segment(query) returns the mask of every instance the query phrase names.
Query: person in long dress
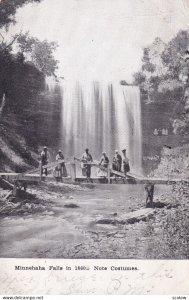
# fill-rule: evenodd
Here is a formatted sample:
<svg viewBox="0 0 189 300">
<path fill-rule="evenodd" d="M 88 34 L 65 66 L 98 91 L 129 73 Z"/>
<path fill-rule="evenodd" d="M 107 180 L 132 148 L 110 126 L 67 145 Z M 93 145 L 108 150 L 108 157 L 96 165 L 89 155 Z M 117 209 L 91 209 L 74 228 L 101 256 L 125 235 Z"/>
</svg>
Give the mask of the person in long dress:
<svg viewBox="0 0 189 300">
<path fill-rule="evenodd" d="M 163 128 L 162 131 L 162 135 L 166 135 L 166 129 Z"/>
<path fill-rule="evenodd" d="M 119 150 L 115 150 L 115 154 L 113 158 L 113 161 L 112 166 L 113 170 L 120 172 L 121 172 L 122 160 L 122 158 L 118 151 Z"/>
<path fill-rule="evenodd" d="M 109 163 L 109 159 L 105 151 L 101 153 L 103 154 L 102 155 L 100 159 L 99 166 L 101 166 L 105 168 L 108 168 Z M 106 177 L 108 173 L 106 172 L 108 171 L 99 168 L 97 174 L 97 176 Z"/>
<path fill-rule="evenodd" d="M 62 177 L 67 177 L 67 172 L 64 160 L 64 156 L 61 150 L 59 150 L 57 156 L 56 154 L 57 167 L 59 174 L 59 176 L 62 180 Z"/>
<path fill-rule="evenodd" d="M 125 177 L 130 170 L 129 160 L 126 154 L 126 149 L 123 149 L 122 152 L 123 153 L 122 156 L 123 170 L 123 171 L 125 175 Z"/>
</svg>

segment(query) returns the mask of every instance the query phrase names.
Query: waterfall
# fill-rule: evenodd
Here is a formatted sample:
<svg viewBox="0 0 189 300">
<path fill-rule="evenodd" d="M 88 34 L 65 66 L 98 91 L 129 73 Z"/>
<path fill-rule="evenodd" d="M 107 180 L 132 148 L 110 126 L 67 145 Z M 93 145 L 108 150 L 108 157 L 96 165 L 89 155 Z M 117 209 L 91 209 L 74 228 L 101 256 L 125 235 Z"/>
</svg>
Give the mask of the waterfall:
<svg viewBox="0 0 189 300">
<path fill-rule="evenodd" d="M 70 158 L 74 156 L 80 158 L 86 147 L 89 149 L 94 159 L 99 160 L 103 151 L 105 150 L 111 162 L 116 148 L 122 155 L 121 150 L 127 148 L 127 155 L 130 161 L 131 172 L 141 173 L 142 169 L 142 148 L 141 125 L 141 118 L 140 95 L 139 88 L 135 86 L 123 86 L 118 83 L 104 84 L 97 82 L 82 82 L 72 83 L 64 82 L 61 87 L 62 93 L 62 136 L 60 145 L 66 157 Z"/>
</svg>

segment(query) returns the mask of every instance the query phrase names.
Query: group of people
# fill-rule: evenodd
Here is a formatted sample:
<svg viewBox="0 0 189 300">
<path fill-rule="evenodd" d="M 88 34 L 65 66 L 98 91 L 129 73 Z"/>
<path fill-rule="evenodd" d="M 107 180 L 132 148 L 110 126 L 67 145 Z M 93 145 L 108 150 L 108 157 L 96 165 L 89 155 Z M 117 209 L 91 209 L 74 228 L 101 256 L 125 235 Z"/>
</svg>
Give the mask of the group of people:
<svg viewBox="0 0 189 300">
<path fill-rule="evenodd" d="M 119 172 L 122 172 L 126 175 L 130 170 L 129 160 L 126 154 L 126 149 L 122 149 L 122 155 L 120 155 L 118 150 L 115 150 L 115 154 L 112 161 L 112 170 Z M 90 153 L 88 148 L 86 148 L 85 151 L 80 159 L 82 171 L 82 174 L 88 178 L 92 177 L 91 176 L 91 169 L 93 161 L 92 155 Z M 56 156 L 56 160 L 57 164 L 54 170 L 54 174 L 55 178 L 59 178 L 62 179 L 62 177 L 66 177 L 67 176 L 67 172 L 65 164 L 64 156 L 61 150 L 59 150 Z M 99 163 L 99 176 L 103 176 L 106 177 L 107 175 L 107 169 L 110 163 L 110 161 L 105 151 L 103 151 Z M 42 151 L 40 155 L 40 157 L 42 168 L 42 176 L 44 173 L 47 177 L 47 166 L 50 160 L 50 154 L 46 146 L 44 146 Z"/>
<path fill-rule="evenodd" d="M 113 170 L 115 170 L 119 172 L 123 171 L 123 172 L 125 175 L 130 171 L 129 160 L 126 154 L 126 149 L 123 149 L 122 152 L 122 158 L 121 156 L 118 152 L 118 150 L 115 151 L 115 156 L 113 158 L 113 165 L 112 163 Z"/>
<path fill-rule="evenodd" d="M 115 154 L 113 158 L 112 165 L 112 170 L 119 172 L 123 172 L 125 175 L 130 171 L 129 160 L 126 154 L 126 149 L 123 149 L 122 152 L 122 156 L 120 155 L 118 150 L 115 150 Z M 81 158 L 82 166 L 82 173 L 88 178 L 90 178 L 91 174 L 91 164 L 93 161 L 92 155 L 90 153 L 88 148 L 86 148 Z M 107 170 L 108 166 L 110 163 L 109 157 L 107 155 L 105 151 L 103 151 L 99 162 L 99 166 L 104 168 L 100 168 L 99 171 L 99 176 L 107 176 Z"/>
<path fill-rule="evenodd" d="M 166 128 L 162 128 L 164 129 L 158 128 L 160 129 L 155 128 L 153 134 L 156 136 L 160 136 L 165 135 L 163 136 L 168 136 L 169 132 L 168 134 L 168 129 Z"/>
<path fill-rule="evenodd" d="M 64 156 L 61 150 L 59 150 L 56 156 L 56 160 L 57 164 L 54 170 L 54 174 L 55 178 L 60 178 L 58 179 L 62 180 L 62 177 L 66 177 L 67 176 L 67 172 L 64 159 Z M 50 159 L 50 154 L 46 146 L 45 147 L 44 145 L 43 150 L 40 155 L 40 157 L 42 168 L 42 176 L 44 173 L 47 177 L 47 164 L 49 163 Z"/>
</svg>

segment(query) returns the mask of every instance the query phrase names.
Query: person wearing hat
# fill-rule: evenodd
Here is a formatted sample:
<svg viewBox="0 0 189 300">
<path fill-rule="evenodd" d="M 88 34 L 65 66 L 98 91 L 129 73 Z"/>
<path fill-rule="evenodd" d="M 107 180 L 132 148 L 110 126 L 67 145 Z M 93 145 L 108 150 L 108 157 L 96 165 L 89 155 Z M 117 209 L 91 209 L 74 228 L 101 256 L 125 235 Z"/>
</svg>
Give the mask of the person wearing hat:
<svg viewBox="0 0 189 300">
<path fill-rule="evenodd" d="M 103 150 L 102 155 L 100 159 L 99 166 L 101 166 L 105 168 L 108 168 L 109 163 L 109 159 L 105 151 L 104 152 Z M 99 168 L 97 174 L 97 176 L 106 177 L 107 175 L 107 171 Z"/>
<path fill-rule="evenodd" d="M 123 170 L 123 171 L 126 177 L 127 172 L 131 171 L 130 170 L 129 160 L 127 156 L 126 155 L 126 149 L 123 149 L 122 152 L 123 153 L 122 156 Z"/>
<path fill-rule="evenodd" d="M 67 172 L 64 160 L 64 156 L 61 150 L 59 150 L 57 156 L 56 154 L 57 168 L 58 172 L 58 176 L 62 181 L 62 177 L 66 177 L 67 176 Z"/>
<path fill-rule="evenodd" d="M 93 160 L 92 156 L 89 152 L 89 150 L 90 149 L 86 148 L 84 153 L 83 154 L 81 160 L 83 164 L 82 167 L 83 170 L 84 168 L 87 179 L 89 179 L 91 175 L 91 166 L 90 164 Z"/>
<path fill-rule="evenodd" d="M 113 170 L 120 172 L 121 172 L 122 160 L 122 158 L 118 151 L 119 150 L 115 150 L 115 154 L 113 158 L 113 161 L 112 166 Z"/>
<path fill-rule="evenodd" d="M 50 155 L 48 150 L 46 146 L 45 147 L 44 145 L 43 150 L 40 155 L 41 159 L 41 161 L 42 167 L 48 164 L 48 163 L 50 159 Z M 47 168 L 42 168 L 42 173 L 43 175 L 43 170 L 44 172 L 47 177 Z"/>
<path fill-rule="evenodd" d="M 103 150 L 102 155 L 100 159 L 100 163 L 99 164 L 106 168 L 107 168 L 109 163 L 109 159 L 105 151 L 104 152 Z"/>
</svg>

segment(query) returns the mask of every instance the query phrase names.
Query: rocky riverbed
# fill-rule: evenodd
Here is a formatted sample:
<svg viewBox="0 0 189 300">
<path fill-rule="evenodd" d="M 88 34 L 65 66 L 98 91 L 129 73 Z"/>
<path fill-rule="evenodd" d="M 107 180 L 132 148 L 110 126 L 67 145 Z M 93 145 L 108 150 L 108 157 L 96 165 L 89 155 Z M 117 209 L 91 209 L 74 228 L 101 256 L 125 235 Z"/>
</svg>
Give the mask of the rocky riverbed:
<svg viewBox="0 0 189 300">
<path fill-rule="evenodd" d="M 155 186 L 154 206 L 146 208 L 144 189 L 143 185 L 116 185 L 86 186 L 59 184 L 52 184 L 29 187 L 27 196 L 23 199 L 11 197 L 4 201 L 7 191 L 0 189 L 1 200 L 0 205 L 1 225 L 0 238 L 0 257 L 55 258 L 133 258 L 138 259 L 155 258 L 188 258 L 188 219 L 189 199 L 186 185 L 164 186 Z"/>
</svg>

